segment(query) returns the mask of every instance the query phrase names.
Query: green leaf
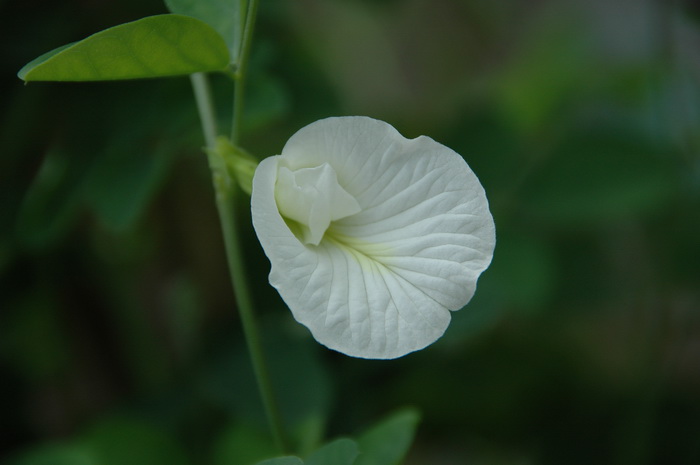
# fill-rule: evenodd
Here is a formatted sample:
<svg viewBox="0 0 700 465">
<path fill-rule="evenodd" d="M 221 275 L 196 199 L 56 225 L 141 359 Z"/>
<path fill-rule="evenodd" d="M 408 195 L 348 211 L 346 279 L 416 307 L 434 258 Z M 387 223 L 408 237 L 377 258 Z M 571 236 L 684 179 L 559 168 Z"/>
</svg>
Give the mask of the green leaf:
<svg viewBox="0 0 700 465">
<path fill-rule="evenodd" d="M 354 440 L 343 438 L 327 444 L 314 453 L 305 461 L 306 465 L 352 465 L 359 454 L 358 447 Z"/>
<path fill-rule="evenodd" d="M 201 20 L 208 24 L 220 34 L 223 38 L 231 52 L 233 62 L 237 61 L 239 51 L 242 38 L 243 28 L 243 20 L 241 8 L 241 2 L 238 0 L 165 0 L 166 6 L 172 13 L 190 16 Z"/>
<path fill-rule="evenodd" d="M 354 465 L 399 465 L 411 446 L 420 415 L 415 409 L 404 409 L 392 415 L 360 436 L 357 440 L 360 454 Z"/>
<path fill-rule="evenodd" d="M 257 463 L 256 465 L 304 465 L 303 461 L 297 457 L 291 456 L 282 457 L 274 458 L 262 461 Z"/>
<path fill-rule="evenodd" d="M 35 81 L 96 81 L 161 77 L 191 74 L 196 72 L 221 71 L 228 67 L 230 56 L 225 43 L 219 34 L 207 24 L 197 19 L 180 15 L 157 15 L 113 27 L 93 35 L 81 41 L 61 47 L 34 60 L 20 70 L 18 76 L 26 82 Z"/>
<path fill-rule="evenodd" d="M 161 145 L 149 149 L 142 138 L 136 139 L 127 134 L 122 140 L 109 147 L 97 158 L 88 175 L 85 187 L 88 201 L 104 225 L 115 231 L 124 231 L 133 225 L 145 211 L 149 202 L 157 191 L 165 177 L 171 159 L 168 147 Z"/>
<path fill-rule="evenodd" d="M 247 465 L 277 455 L 278 451 L 268 431 L 265 431 L 242 424 L 238 424 L 226 429 L 217 439 L 214 448 L 214 465 Z"/>
<path fill-rule="evenodd" d="M 295 451 L 302 456 L 306 456 L 318 448 L 324 436 L 326 424 L 326 412 L 319 412 L 310 414 L 298 423 L 294 428 L 290 429 L 290 436 L 295 442 Z"/>
<path fill-rule="evenodd" d="M 17 239 L 20 244 L 31 249 L 41 249 L 52 245 L 64 236 L 73 225 L 79 211 L 81 203 L 81 188 L 85 170 L 80 166 L 81 160 L 75 156 L 69 156 L 57 150 L 52 150 L 46 156 L 37 174 L 25 195 L 19 210 L 15 233 Z"/>
</svg>

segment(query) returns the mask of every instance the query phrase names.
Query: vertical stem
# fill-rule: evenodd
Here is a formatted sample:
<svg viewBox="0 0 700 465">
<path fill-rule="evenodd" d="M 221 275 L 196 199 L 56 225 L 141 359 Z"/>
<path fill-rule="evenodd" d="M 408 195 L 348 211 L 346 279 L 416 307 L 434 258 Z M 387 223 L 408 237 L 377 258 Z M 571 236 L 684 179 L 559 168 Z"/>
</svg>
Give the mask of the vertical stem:
<svg viewBox="0 0 700 465">
<path fill-rule="evenodd" d="M 227 260 L 236 301 L 254 372 L 265 410 L 275 441 L 282 454 L 289 451 L 273 390 L 254 314 L 254 308 L 243 257 L 243 247 L 240 240 L 238 218 L 236 208 L 238 197 L 242 192 L 237 184 L 229 175 L 225 164 L 216 150 L 217 146 L 217 137 L 216 118 L 207 76 L 201 73 L 191 75 L 191 79 L 207 147 L 209 162 L 213 177 L 217 208 L 221 224 Z"/>
<path fill-rule="evenodd" d="M 231 140 L 234 145 L 238 144 L 240 138 L 242 117 L 244 108 L 244 99 L 247 71 L 257 10 L 259 1 L 257 0 L 251 0 L 247 6 L 245 25 L 238 65 L 236 71 L 235 80 L 232 127 L 231 134 Z"/>
<path fill-rule="evenodd" d="M 265 411 L 275 442 L 282 453 L 289 452 L 280 415 L 269 374 L 256 320 L 254 313 L 254 308 L 246 271 L 243 262 L 243 248 L 240 240 L 238 218 L 236 212 L 236 203 L 242 191 L 235 183 L 231 182 L 217 188 L 217 207 L 221 221 L 227 257 L 231 274 L 232 282 L 249 353 Z"/>
<path fill-rule="evenodd" d="M 216 139 L 218 132 L 215 111 L 212 103 L 213 101 L 208 80 L 204 73 L 194 73 L 190 77 L 193 87 L 196 102 L 201 122 L 207 148 L 214 149 L 216 145 Z"/>
</svg>

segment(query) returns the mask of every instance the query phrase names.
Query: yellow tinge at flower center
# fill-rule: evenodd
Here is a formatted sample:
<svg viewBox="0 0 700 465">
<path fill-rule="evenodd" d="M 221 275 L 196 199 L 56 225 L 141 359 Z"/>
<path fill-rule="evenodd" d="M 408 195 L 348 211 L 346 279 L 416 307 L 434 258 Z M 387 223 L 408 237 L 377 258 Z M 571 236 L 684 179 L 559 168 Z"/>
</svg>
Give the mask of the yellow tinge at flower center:
<svg viewBox="0 0 700 465">
<path fill-rule="evenodd" d="M 339 184 L 335 170 L 327 162 L 315 167 L 292 170 L 284 166 L 279 166 L 275 188 L 275 200 L 279 211 L 282 216 L 297 223 L 300 227 L 298 238 L 306 244 L 318 245 L 321 241 L 331 222 L 341 219 L 360 212 L 361 208 L 356 199 Z"/>
</svg>

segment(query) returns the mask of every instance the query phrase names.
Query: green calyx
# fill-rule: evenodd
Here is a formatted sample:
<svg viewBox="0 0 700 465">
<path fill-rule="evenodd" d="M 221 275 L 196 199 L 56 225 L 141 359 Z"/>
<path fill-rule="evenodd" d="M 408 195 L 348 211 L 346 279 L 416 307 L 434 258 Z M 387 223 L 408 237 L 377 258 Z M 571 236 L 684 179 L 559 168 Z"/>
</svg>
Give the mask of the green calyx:
<svg viewBox="0 0 700 465">
<path fill-rule="evenodd" d="M 252 193 L 252 182 L 255 171 L 258 165 L 258 160 L 247 152 L 241 148 L 232 144 L 229 139 L 223 136 L 219 136 L 216 141 L 216 145 L 214 149 L 207 150 L 210 156 L 217 160 L 216 166 L 227 171 L 228 177 L 234 180 L 243 191 L 249 195 Z"/>
</svg>

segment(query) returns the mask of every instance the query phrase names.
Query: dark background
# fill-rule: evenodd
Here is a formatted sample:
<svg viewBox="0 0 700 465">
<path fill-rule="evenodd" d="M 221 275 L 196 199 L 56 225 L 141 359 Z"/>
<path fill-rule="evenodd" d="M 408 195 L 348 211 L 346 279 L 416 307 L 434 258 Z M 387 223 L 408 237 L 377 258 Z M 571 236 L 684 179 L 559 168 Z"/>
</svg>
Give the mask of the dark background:
<svg viewBox="0 0 700 465">
<path fill-rule="evenodd" d="M 698 2 L 637 0 L 499 1 L 475 0 L 263 0 L 256 30 L 243 146 L 260 158 L 279 153 L 287 138 L 305 124 L 332 115 L 361 114 L 389 121 L 408 137 L 426 134 L 461 153 L 484 183 L 496 222 L 498 239 L 493 265 L 483 275 L 474 301 L 455 315 L 446 336 L 424 351 L 390 362 L 356 360 L 325 350 L 295 323 L 266 280 L 268 263 L 249 229 L 251 276 L 285 418 L 301 449 L 314 447 L 310 439 L 354 434 L 400 406 L 416 406 L 423 418 L 407 464 L 529 465 L 608 464 L 612 465 L 700 464 L 700 27 Z M 269 453 L 267 432 L 251 376 L 231 290 L 194 101 L 187 78 L 111 83 L 22 85 L 15 72 L 41 53 L 114 25 L 166 10 L 158 0 L 64 0 L 55 2 L 0 0 L 0 447 L 0 463 L 16 465 L 181 464 L 245 465 Z M 228 119 L 232 97 L 229 82 L 222 75 L 213 79 L 222 120 Z"/>
</svg>

